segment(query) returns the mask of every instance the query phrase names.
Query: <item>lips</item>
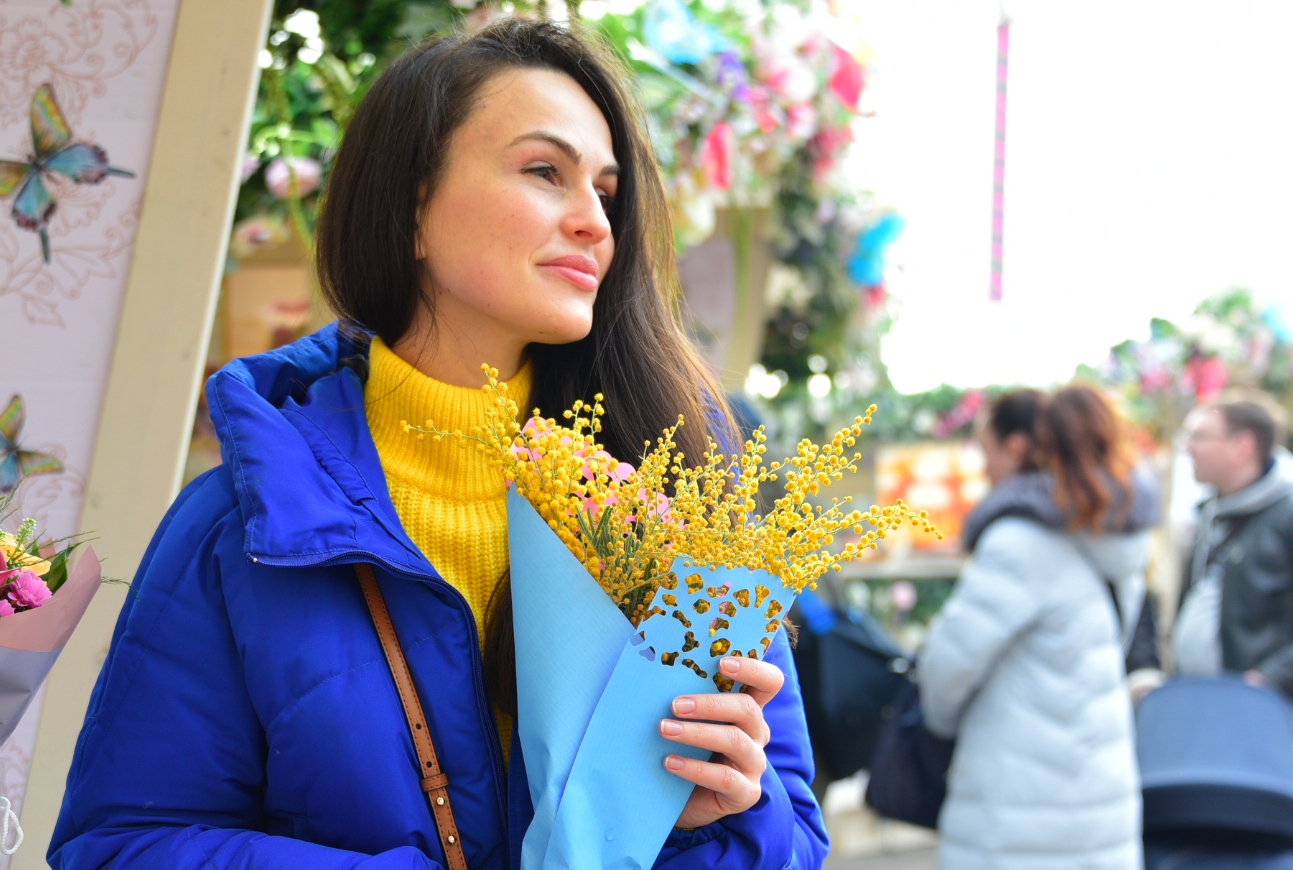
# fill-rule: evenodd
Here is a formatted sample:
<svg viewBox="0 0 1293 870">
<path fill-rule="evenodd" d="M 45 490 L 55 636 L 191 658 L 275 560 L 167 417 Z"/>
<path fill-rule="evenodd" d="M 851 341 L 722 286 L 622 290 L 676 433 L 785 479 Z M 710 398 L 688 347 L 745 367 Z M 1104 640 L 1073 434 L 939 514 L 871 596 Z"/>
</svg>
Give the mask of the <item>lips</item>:
<svg viewBox="0 0 1293 870">
<path fill-rule="evenodd" d="M 577 255 L 571 255 L 562 257 L 540 264 L 540 268 L 547 270 L 560 277 L 582 290 L 593 291 L 599 287 L 598 268 L 596 261 L 589 257 Z"/>
</svg>

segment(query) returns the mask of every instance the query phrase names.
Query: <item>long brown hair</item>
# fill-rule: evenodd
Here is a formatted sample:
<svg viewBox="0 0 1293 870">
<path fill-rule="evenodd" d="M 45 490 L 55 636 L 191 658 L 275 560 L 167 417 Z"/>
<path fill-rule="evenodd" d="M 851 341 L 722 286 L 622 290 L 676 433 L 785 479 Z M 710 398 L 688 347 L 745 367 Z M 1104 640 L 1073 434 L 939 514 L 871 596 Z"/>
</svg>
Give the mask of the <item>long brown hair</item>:
<svg viewBox="0 0 1293 870">
<path fill-rule="evenodd" d="M 317 266 L 324 297 L 347 325 L 376 333 L 391 347 L 409 330 L 420 306 L 434 314 L 433 301 L 422 292 L 415 244 L 420 216 L 445 167 L 452 134 L 469 116 L 483 87 L 497 74 L 514 69 L 545 69 L 569 74 L 597 105 L 608 123 L 619 172 L 615 207 L 609 216 L 617 250 L 596 298 L 591 334 L 566 345 L 531 345 L 527 351 L 535 370 L 531 405 L 551 417 L 581 400 L 602 392 L 608 409 L 601 436 L 611 454 L 631 460 L 682 413 L 688 423 L 678 432 L 679 447 L 693 462 L 701 459 L 710 437 L 731 446 L 734 428 L 723 394 L 682 330 L 677 313 L 677 272 L 666 200 L 639 104 L 628 87 L 633 75 L 601 42 L 581 30 L 544 22 L 507 17 L 470 36 L 460 33 L 430 39 L 393 63 L 372 86 L 350 122 L 330 175 L 318 224 Z M 511 648 L 510 594 L 504 582 L 496 593 L 486 628 L 487 675 L 497 702 L 506 710 L 514 704 L 514 658 Z"/>
<path fill-rule="evenodd" d="M 1098 390 L 1082 383 L 1062 388 L 1042 403 L 1038 417 L 1037 430 L 1038 456 L 1042 465 L 1055 475 L 1055 504 L 1068 516 L 1071 529 L 1097 531 L 1104 528 L 1113 510 L 1129 511 L 1131 502 L 1131 474 L 1135 461 L 1134 449 L 1122 420 L 1111 404 Z"/>
</svg>

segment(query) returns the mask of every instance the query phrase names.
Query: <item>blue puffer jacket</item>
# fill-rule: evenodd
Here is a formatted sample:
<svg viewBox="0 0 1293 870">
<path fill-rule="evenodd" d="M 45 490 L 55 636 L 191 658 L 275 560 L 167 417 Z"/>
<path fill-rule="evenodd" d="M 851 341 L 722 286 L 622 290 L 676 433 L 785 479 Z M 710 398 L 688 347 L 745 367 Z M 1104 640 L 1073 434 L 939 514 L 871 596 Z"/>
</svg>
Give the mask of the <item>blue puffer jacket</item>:
<svg viewBox="0 0 1293 870">
<path fill-rule="evenodd" d="M 167 513 L 144 558 L 116 630 L 80 735 L 49 857 L 53 868 L 146 867 L 256 870 L 314 868 L 436 868 L 443 856 L 418 779 L 416 757 L 398 697 L 353 571 L 355 562 L 373 563 L 431 723 L 471 870 L 517 868 L 520 842 L 532 813 L 518 744 L 512 743 L 510 772 L 505 767 L 483 681 L 477 629 L 465 600 L 442 580 L 404 531 L 393 506 L 365 417 L 362 380 L 343 360 L 364 353 L 331 328 L 278 351 L 234 362 L 211 379 L 207 392 L 225 463 L 187 486 Z M 798 686 L 785 642 L 779 638 L 768 657 L 788 673 L 786 686 L 765 712 L 773 734 L 761 800 L 750 810 L 692 832 L 674 831 L 656 863 L 661 868 L 819 868 L 827 847 L 820 811 L 810 791 L 812 764 Z"/>
</svg>

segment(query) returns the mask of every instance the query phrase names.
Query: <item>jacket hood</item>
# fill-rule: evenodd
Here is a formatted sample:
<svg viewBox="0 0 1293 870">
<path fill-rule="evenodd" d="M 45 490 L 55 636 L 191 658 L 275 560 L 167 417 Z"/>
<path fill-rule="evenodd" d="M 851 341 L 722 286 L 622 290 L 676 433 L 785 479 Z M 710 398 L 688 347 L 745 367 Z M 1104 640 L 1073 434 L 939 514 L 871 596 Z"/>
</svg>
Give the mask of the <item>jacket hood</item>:
<svg viewBox="0 0 1293 870">
<path fill-rule="evenodd" d="M 1031 519 L 1055 530 L 1066 530 L 1069 517 L 1055 504 L 1055 477 L 1045 470 L 1013 475 L 995 486 L 970 514 L 965 523 L 963 542 L 966 549 L 972 551 L 985 530 L 995 520 L 1009 516 Z M 1142 532 L 1153 528 L 1158 522 L 1161 512 L 1159 487 L 1151 469 L 1141 466 L 1132 471 L 1129 493 L 1114 485 L 1115 501 L 1107 520 L 1106 533 L 1123 534 Z M 1123 507 L 1129 495 L 1130 505 Z"/>
<path fill-rule="evenodd" d="M 1293 492 L 1293 455 L 1282 449 L 1273 458 L 1265 474 L 1246 488 L 1226 496 L 1214 496 L 1203 503 L 1203 511 L 1215 517 L 1250 515 L 1261 510 Z"/>
<path fill-rule="evenodd" d="M 367 340 L 351 338 L 333 324 L 310 336 L 271 352 L 232 361 L 210 378 L 205 391 L 225 465 L 233 480 L 244 522 L 246 554 L 254 560 L 284 566 L 374 560 L 400 572 L 438 576 L 405 533 L 388 494 L 385 478 L 366 418 L 361 372 L 367 366 Z"/>
</svg>

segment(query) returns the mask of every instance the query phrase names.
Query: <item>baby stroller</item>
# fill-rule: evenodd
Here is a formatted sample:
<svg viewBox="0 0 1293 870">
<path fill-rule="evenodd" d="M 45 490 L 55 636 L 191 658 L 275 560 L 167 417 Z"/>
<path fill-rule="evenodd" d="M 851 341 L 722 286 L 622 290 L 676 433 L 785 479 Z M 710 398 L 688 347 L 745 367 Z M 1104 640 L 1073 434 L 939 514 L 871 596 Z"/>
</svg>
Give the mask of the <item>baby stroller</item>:
<svg viewBox="0 0 1293 870">
<path fill-rule="evenodd" d="M 1137 742 L 1144 803 L 1145 867 L 1153 870 L 1293 870 L 1293 708 L 1280 692 L 1256 688 L 1235 677 L 1178 679 L 1145 697 L 1137 709 Z"/>
</svg>

